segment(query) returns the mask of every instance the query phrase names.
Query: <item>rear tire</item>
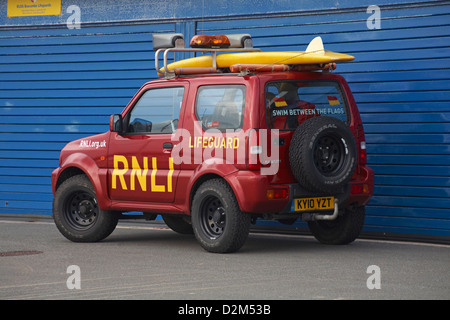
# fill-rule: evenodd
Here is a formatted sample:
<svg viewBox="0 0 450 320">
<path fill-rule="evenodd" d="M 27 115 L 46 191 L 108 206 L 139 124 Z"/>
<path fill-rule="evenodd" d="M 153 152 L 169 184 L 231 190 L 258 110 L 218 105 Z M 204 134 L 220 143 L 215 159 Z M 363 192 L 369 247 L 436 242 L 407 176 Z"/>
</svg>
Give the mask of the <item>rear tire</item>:
<svg viewBox="0 0 450 320">
<path fill-rule="evenodd" d="M 86 175 L 76 175 L 64 181 L 55 193 L 53 204 L 53 219 L 59 231 L 68 239 L 75 242 L 96 242 L 104 239 L 113 232 L 118 222 L 119 214 L 115 212 L 101 210 L 98 204 L 94 188 Z"/>
<path fill-rule="evenodd" d="M 201 246 L 206 250 L 210 252 L 221 253 L 235 252 L 241 248 L 245 242 L 248 236 L 250 227 L 251 219 L 250 215 L 241 211 L 234 194 L 229 185 L 224 181 L 220 179 L 213 179 L 205 182 L 198 188 L 193 199 L 192 206 L 192 224 L 195 235 Z"/>
<path fill-rule="evenodd" d="M 308 222 L 309 229 L 317 240 L 324 244 L 343 245 L 353 242 L 359 235 L 364 224 L 365 214 L 365 206 L 361 207 L 356 207 L 352 209 L 347 208 L 343 215 L 339 215 L 336 219 L 331 221 L 321 220 Z"/>
</svg>

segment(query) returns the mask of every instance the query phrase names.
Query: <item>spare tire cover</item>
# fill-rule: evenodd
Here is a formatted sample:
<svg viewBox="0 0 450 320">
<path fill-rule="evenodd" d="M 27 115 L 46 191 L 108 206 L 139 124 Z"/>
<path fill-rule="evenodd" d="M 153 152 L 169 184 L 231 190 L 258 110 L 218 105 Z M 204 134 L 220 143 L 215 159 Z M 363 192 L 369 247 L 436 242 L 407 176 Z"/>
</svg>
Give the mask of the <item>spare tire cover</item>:
<svg viewBox="0 0 450 320">
<path fill-rule="evenodd" d="M 297 127 L 292 138 L 289 149 L 289 159 L 292 172 L 297 181 L 305 188 L 313 192 L 324 193 L 334 193 L 341 192 L 343 187 L 348 184 L 354 172 L 357 160 L 357 149 L 355 139 L 350 129 L 341 121 L 332 117 L 315 117 L 307 120 Z"/>
</svg>

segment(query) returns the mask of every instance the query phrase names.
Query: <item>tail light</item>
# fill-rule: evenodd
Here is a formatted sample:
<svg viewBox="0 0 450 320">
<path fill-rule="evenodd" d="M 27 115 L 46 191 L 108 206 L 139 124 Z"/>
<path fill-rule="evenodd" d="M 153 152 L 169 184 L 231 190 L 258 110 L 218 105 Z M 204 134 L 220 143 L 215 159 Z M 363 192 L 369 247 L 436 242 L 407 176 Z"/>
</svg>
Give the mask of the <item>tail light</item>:
<svg viewBox="0 0 450 320">
<path fill-rule="evenodd" d="M 367 162 L 367 156 L 366 143 L 365 141 L 361 141 L 360 144 L 360 155 L 359 159 L 360 165 L 365 165 Z"/>
<path fill-rule="evenodd" d="M 360 144 L 359 149 L 360 149 L 359 156 L 359 164 L 361 165 L 365 165 L 367 162 L 367 154 L 365 136 L 363 126 L 361 123 L 359 126 L 358 124 L 358 130 L 357 132 L 358 136 L 358 140 Z"/>
<path fill-rule="evenodd" d="M 271 189 L 267 190 L 267 194 L 266 195 L 267 199 L 271 200 L 276 199 L 284 199 L 288 198 L 289 194 L 289 192 L 287 188 L 283 188 L 281 189 Z"/>
<path fill-rule="evenodd" d="M 368 184 L 353 184 L 351 187 L 351 193 L 354 194 L 369 194 L 370 192 L 370 188 Z"/>
</svg>

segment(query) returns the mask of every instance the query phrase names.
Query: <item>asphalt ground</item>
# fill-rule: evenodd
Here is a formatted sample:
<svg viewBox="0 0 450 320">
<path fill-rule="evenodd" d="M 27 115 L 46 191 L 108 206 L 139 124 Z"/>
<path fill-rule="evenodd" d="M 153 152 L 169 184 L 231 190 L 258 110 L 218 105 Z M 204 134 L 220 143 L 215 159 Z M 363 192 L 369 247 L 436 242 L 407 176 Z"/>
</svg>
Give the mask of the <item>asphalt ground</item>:
<svg viewBox="0 0 450 320">
<path fill-rule="evenodd" d="M 144 300 L 211 300 L 222 301 L 317 300 L 405 299 L 424 300 L 448 300 L 450 296 L 450 245 L 440 244 L 368 240 L 358 240 L 347 246 L 329 246 L 318 243 L 313 237 L 307 236 L 252 232 L 243 248 L 239 252 L 231 254 L 215 254 L 204 251 L 193 236 L 180 235 L 170 230 L 161 222 L 137 222 L 123 221 L 107 239 L 98 243 L 74 243 L 65 239 L 59 232 L 51 219 L 36 219 L 0 216 L 0 300 Z"/>
</svg>

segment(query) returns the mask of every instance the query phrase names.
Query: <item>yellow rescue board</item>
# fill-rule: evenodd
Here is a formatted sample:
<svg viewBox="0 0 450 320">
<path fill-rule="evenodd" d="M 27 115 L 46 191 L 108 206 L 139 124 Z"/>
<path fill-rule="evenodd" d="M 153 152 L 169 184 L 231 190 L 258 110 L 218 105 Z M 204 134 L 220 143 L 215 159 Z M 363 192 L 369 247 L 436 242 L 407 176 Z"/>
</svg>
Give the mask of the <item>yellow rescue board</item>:
<svg viewBox="0 0 450 320">
<path fill-rule="evenodd" d="M 322 52 L 292 51 L 287 52 L 260 52 L 240 53 L 220 54 L 216 56 L 217 68 L 226 68 L 236 64 L 285 64 L 289 65 L 306 64 L 316 64 L 341 62 L 354 60 L 354 57 L 350 55 L 328 51 Z M 177 61 L 168 65 L 168 70 L 173 70 L 177 68 L 188 68 L 192 67 L 207 68 L 211 68 L 213 63 L 211 55 L 197 57 L 178 61 Z M 164 73 L 164 67 L 160 70 Z"/>
</svg>

